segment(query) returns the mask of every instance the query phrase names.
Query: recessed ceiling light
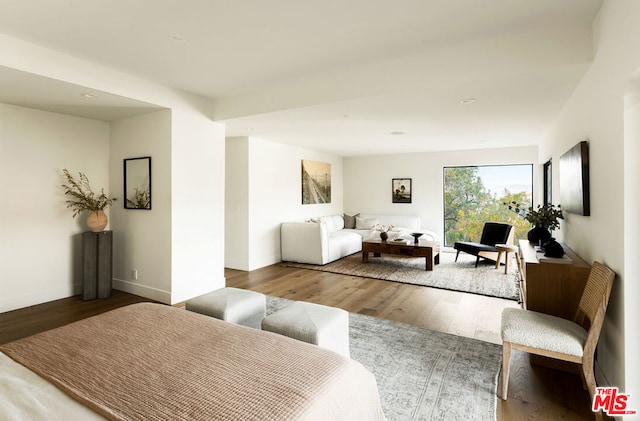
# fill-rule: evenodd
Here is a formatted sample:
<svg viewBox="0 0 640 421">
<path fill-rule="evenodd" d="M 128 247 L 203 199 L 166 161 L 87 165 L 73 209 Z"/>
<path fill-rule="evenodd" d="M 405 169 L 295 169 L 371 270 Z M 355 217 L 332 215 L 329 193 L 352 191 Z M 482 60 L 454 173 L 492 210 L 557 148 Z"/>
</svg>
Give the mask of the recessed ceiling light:
<svg viewBox="0 0 640 421">
<path fill-rule="evenodd" d="M 170 39 L 176 42 L 186 42 L 186 37 L 182 35 L 178 34 L 173 34 L 169 37 L 172 38 Z"/>
<path fill-rule="evenodd" d="M 396 136 L 400 135 L 404 135 L 405 133 L 406 132 L 398 131 L 392 131 L 394 132 L 390 132 L 390 134 Z"/>
<path fill-rule="evenodd" d="M 349 115 L 347 114 L 342 114 L 339 116 L 344 119 L 349 118 Z"/>
<path fill-rule="evenodd" d="M 94 94 L 88 93 L 82 93 L 81 96 L 88 99 L 93 99 L 98 98 L 98 96 Z"/>
<path fill-rule="evenodd" d="M 463 99 L 459 102 L 462 104 L 470 104 L 475 102 L 476 100 L 473 98 L 465 98 L 467 99 Z"/>
</svg>

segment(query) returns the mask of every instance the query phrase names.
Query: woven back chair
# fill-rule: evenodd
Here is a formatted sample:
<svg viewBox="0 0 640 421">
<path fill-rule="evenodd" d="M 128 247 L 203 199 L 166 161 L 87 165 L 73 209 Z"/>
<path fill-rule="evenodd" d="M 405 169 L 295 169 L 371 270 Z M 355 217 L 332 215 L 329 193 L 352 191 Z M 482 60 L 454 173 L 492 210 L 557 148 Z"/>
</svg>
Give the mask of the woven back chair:
<svg viewBox="0 0 640 421">
<path fill-rule="evenodd" d="M 521 309 L 507 308 L 502 312 L 502 325 L 503 355 L 501 379 L 498 394 L 501 399 L 506 400 L 508 387 L 511 350 L 518 349 L 529 353 L 580 364 L 583 382 L 591 397 L 595 396 L 596 388 L 594 369 L 594 355 L 606 311 L 615 274 L 611 269 L 598 262 L 594 262 L 580 301 L 574 321 L 564 319 L 546 314 Z M 602 411 L 595 413 L 598 420 L 602 420 Z"/>
</svg>

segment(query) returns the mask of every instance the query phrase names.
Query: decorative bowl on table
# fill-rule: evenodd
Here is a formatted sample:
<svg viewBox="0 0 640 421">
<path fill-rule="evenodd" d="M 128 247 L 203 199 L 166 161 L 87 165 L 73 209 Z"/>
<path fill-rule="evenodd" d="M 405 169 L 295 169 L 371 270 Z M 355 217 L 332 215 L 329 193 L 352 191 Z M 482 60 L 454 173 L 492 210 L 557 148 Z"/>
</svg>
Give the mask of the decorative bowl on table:
<svg viewBox="0 0 640 421">
<path fill-rule="evenodd" d="M 414 242 L 415 244 L 419 243 L 419 238 L 424 234 L 422 233 L 411 233 L 410 235 L 414 237 Z"/>
</svg>

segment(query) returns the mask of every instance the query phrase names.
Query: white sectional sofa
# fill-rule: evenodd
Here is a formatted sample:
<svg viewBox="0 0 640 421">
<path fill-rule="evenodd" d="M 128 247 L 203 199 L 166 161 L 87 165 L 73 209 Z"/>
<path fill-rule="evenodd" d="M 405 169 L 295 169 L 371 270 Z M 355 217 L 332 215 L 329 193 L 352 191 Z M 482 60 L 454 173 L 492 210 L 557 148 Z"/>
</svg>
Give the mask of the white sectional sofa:
<svg viewBox="0 0 640 421">
<path fill-rule="evenodd" d="M 325 216 L 302 222 L 286 222 L 281 225 L 281 255 L 283 261 L 323 265 L 362 250 L 362 239 L 379 238 L 379 231 L 374 228 L 381 225 L 394 227 L 389 234 L 390 239 L 401 237 L 412 239 L 410 233 L 421 232 L 435 241 L 439 241 L 438 236 L 431 231 L 422 230 L 420 224 L 420 217 L 416 216 L 396 215 L 382 215 L 358 214 L 352 216 L 346 215 L 337 215 Z"/>
</svg>

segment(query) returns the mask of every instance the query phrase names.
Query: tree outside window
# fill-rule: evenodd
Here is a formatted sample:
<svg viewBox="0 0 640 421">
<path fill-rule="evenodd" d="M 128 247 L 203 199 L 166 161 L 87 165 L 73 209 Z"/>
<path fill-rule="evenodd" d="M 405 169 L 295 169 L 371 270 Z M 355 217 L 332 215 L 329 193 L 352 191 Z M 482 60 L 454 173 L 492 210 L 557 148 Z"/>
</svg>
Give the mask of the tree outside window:
<svg viewBox="0 0 640 421">
<path fill-rule="evenodd" d="M 524 219 L 508 209 L 504 204 L 514 201 L 518 203 L 532 203 L 532 164 L 520 165 L 488 166 L 445 167 L 443 192 L 444 196 L 444 222 L 445 246 L 451 246 L 457 241 L 479 241 L 485 222 L 500 222 L 514 225 L 516 239 L 527 238 L 527 232 L 531 229 L 531 225 Z"/>
</svg>

